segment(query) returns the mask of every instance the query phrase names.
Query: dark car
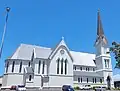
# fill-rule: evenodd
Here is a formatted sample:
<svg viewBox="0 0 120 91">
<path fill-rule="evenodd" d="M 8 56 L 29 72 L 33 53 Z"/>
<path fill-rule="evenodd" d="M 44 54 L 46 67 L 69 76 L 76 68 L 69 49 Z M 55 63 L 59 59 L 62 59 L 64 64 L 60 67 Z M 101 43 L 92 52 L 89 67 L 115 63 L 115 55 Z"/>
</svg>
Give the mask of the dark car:
<svg viewBox="0 0 120 91">
<path fill-rule="evenodd" d="M 67 85 L 63 85 L 62 87 L 62 91 L 73 91 L 75 90 L 71 87 L 73 86 Z"/>
</svg>

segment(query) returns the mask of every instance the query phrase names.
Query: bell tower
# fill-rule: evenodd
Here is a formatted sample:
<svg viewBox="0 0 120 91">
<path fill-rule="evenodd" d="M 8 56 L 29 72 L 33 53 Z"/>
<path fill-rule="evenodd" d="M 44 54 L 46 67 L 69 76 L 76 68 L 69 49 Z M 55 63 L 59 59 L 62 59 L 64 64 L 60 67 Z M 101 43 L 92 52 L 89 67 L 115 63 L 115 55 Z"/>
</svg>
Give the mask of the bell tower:
<svg viewBox="0 0 120 91">
<path fill-rule="evenodd" d="M 109 50 L 109 47 L 108 42 L 104 33 L 101 20 L 100 16 L 100 12 L 98 9 L 97 18 L 97 37 L 94 45 L 96 50 L 96 58 L 95 59 L 97 68 L 96 72 L 102 76 L 103 76 L 103 81 L 105 85 L 109 84 L 107 82 L 107 78 L 108 76 L 112 78 L 112 72 L 111 58 Z M 111 85 L 112 83 L 112 79 L 111 80 Z"/>
</svg>

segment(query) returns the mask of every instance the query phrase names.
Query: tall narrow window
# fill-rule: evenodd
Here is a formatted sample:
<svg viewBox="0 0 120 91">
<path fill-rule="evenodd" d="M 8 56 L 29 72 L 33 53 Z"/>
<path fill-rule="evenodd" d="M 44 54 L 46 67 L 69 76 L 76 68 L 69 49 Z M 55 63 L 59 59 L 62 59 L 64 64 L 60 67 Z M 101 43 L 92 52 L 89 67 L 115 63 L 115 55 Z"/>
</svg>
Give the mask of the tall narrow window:
<svg viewBox="0 0 120 91">
<path fill-rule="evenodd" d="M 45 61 L 43 61 L 43 63 L 42 74 L 44 74 L 44 73 Z"/>
<path fill-rule="evenodd" d="M 31 58 L 32 63 L 34 59 L 34 51 L 33 49 L 32 57 Z"/>
<path fill-rule="evenodd" d="M 80 82 L 80 78 L 78 78 L 78 82 Z"/>
<path fill-rule="evenodd" d="M 81 78 L 81 84 L 82 82 L 82 76 Z"/>
<path fill-rule="evenodd" d="M 93 79 L 93 84 L 94 82 L 94 77 Z"/>
<path fill-rule="evenodd" d="M 33 76 L 29 75 L 29 81 L 31 81 L 32 77 Z"/>
<path fill-rule="evenodd" d="M 20 62 L 19 74 L 21 72 L 22 68 L 22 62 Z"/>
<path fill-rule="evenodd" d="M 88 70 L 89 72 L 89 67 Z"/>
<path fill-rule="evenodd" d="M 6 74 L 8 72 L 9 62 L 7 62 L 6 69 Z"/>
<path fill-rule="evenodd" d="M 12 68 L 12 72 L 14 72 L 14 69 L 15 61 L 13 61 Z"/>
<path fill-rule="evenodd" d="M 75 71 L 76 70 L 76 66 L 74 66 Z"/>
<path fill-rule="evenodd" d="M 93 68 L 93 71 L 95 71 L 95 68 Z"/>
<path fill-rule="evenodd" d="M 109 69 L 109 60 L 107 60 L 107 63 Z"/>
<path fill-rule="evenodd" d="M 88 82 L 88 77 L 87 79 L 87 84 Z"/>
<path fill-rule="evenodd" d="M 80 67 L 80 68 L 82 72 L 82 67 Z"/>
<path fill-rule="evenodd" d="M 63 74 L 63 58 L 61 61 L 61 74 Z"/>
<path fill-rule="evenodd" d="M 96 77 L 95 79 L 95 84 L 96 82 Z"/>
<path fill-rule="evenodd" d="M 57 62 L 57 74 L 59 74 L 59 65 L 60 59 L 58 59 Z"/>
<path fill-rule="evenodd" d="M 29 60 L 28 67 L 32 66 L 31 65 L 30 61 Z"/>
<path fill-rule="evenodd" d="M 107 69 L 107 60 L 105 58 L 104 62 L 105 60 L 105 66 Z"/>
<path fill-rule="evenodd" d="M 87 72 L 87 67 L 86 70 Z"/>
<path fill-rule="evenodd" d="M 39 59 L 38 70 L 38 74 L 40 74 L 40 70 L 41 62 Z"/>
<path fill-rule="evenodd" d="M 65 61 L 65 74 L 67 74 L 67 58 Z"/>
<path fill-rule="evenodd" d="M 100 79 L 100 83 L 102 83 L 102 79 Z"/>
</svg>

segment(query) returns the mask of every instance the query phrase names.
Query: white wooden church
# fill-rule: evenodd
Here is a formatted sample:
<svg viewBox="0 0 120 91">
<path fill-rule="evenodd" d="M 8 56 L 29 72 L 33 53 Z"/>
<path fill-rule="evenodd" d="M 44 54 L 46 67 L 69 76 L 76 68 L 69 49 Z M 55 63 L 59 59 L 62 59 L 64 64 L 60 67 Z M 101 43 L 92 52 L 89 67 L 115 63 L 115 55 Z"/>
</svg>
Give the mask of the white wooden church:
<svg viewBox="0 0 120 91">
<path fill-rule="evenodd" d="M 51 87 L 61 87 L 64 85 L 79 86 L 84 85 L 88 85 L 88 84 L 92 86 L 102 85 L 107 86 L 108 82 L 108 78 L 111 85 L 112 87 L 113 85 L 112 72 L 111 57 L 109 51 L 109 47 L 108 42 L 104 34 L 100 17 L 100 13 L 98 10 L 98 16 L 97 37 L 94 46 L 96 50 L 95 54 L 86 53 L 73 51 L 70 50 L 68 45 L 65 42 L 64 38 L 62 38 L 60 42 L 53 48 L 50 48 L 39 46 L 25 44 L 21 44 L 11 56 L 5 60 L 5 71 L 2 80 L 2 86 L 22 85 L 24 85 L 28 88 L 32 88 Z"/>
</svg>

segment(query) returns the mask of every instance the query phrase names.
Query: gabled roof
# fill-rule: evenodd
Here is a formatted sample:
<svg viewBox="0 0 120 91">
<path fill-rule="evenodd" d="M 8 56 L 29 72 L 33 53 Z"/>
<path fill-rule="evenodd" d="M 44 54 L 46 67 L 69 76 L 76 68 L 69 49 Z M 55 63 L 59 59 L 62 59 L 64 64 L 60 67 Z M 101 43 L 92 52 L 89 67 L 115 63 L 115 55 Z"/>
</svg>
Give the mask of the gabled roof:
<svg viewBox="0 0 120 91">
<path fill-rule="evenodd" d="M 51 54 L 52 54 L 55 49 L 52 50 L 51 48 L 44 47 L 32 45 L 25 44 L 21 44 L 17 49 L 15 52 L 9 59 L 16 59 L 27 60 L 31 60 L 31 59 L 33 55 L 33 51 L 34 49 L 34 54 L 35 56 L 33 57 L 37 58 L 48 59 Z M 80 52 L 70 51 L 68 48 L 68 52 L 69 51 L 71 56 L 73 60 L 73 64 L 76 65 L 92 66 L 95 66 L 95 64 L 93 60 L 95 60 L 95 54 L 86 53 Z M 60 44 L 62 44 L 63 46 L 63 44 L 67 47 L 65 43 L 63 42 L 65 41 L 61 41 Z M 57 45 L 58 47 L 59 45 L 59 44 Z"/>
<path fill-rule="evenodd" d="M 95 54 L 86 53 L 80 52 L 70 51 L 71 54 L 73 58 L 74 62 L 73 64 L 75 65 L 79 65 L 90 66 L 96 66 L 93 60 L 95 60 Z"/>
<path fill-rule="evenodd" d="M 73 61 L 73 59 L 70 53 L 70 51 L 66 44 L 64 40 L 64 38 L 63 36 L 61 40 L 55 48 L 54 48 L 49 56 L 49 60 L 50 59 L 54 56 L 55 53 L 58 49 L 59 48 L 62 46 L 63 48 L 64 46 L 67 51 L 72 61 Z"/>
<path fill-rule="evenodd" d="M 14 54 L 10 57 L 8 58 L 11 59 L 20 59 L 27 60 L 31 60 L 31 58 L 33 54 L 33 49 L 35 53 L 35 57 L 38 58 L 42 58 L 47 59 L 51 52 L 52 51 L 51 48 L 42 47 L 38 46 L 25 44 L 21 44 L 17 49 Z"/>
</svg>

